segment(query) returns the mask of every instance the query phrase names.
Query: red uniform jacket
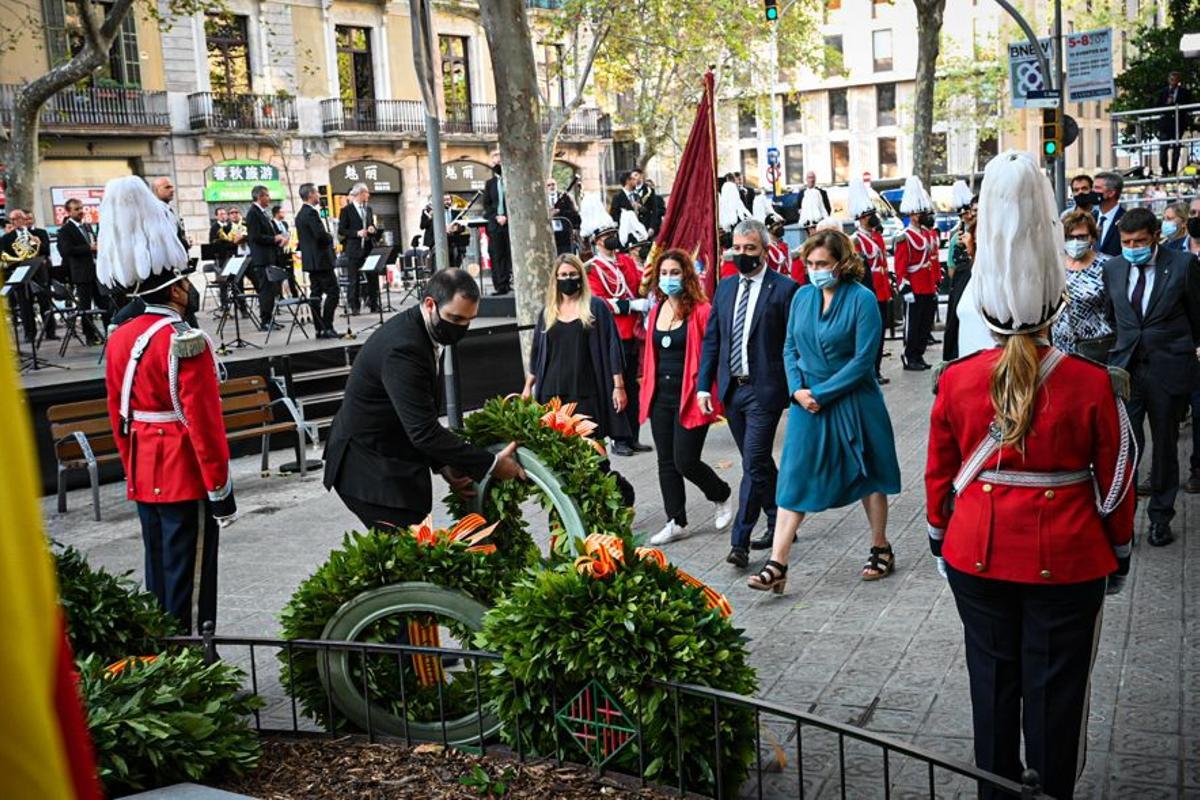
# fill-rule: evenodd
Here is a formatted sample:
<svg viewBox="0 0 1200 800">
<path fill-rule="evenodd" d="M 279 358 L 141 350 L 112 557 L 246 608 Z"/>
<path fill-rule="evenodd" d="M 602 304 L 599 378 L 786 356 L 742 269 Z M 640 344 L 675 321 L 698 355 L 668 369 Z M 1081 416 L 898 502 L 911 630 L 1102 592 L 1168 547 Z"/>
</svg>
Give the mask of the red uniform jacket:
<svg viewBox="0 0 1200 800">
<path fill-rule="evenodd" d="M 805 261 L 798 255 L 791 261 L 790 276 L 794 281 L 801 286 L 807 285 L 809 282 Z"/>
<path fill-rule="evenodd" d="M 1096 490 L 1091 481 L 1058 487 L 998 485 L 978 478 L 952 498 L 952 483 L 964 460 L 969 457 L 995 417 L 988 390 L 991 371 L 1003 351 L 999 348 L 982 351 L 949 365 L 940 378 L 931 416 L 926 474 L 927 512 L 931 538 L 944 536 L 941 554 L 954 569 L 988 578 L 1024 583 L 1069 584 L 1096 579 L 1112 573 L 1117 566 L 1116 554 L 1127 555 L 1133 529 L 1135 494 L 1131 488 L 1110 515 L 1102 518 L 1096 506 Z M 1106 369 L 1074 355 L 1064 360 L 1038 391 L 1034 421 L 1022 452 L 1005 446 L 984 468 L 1043 473 L 1092 469 L 1101 496 L 1107 494 L 1116 474 L 1122 437 L 1117 404 Z M 1126 464 L 1124 489 L 1132 479 L 1133 463 Z"/>
<path fill-rule="evenodd" d="M 642 274 L 633 258 L 627 254 L 617 254 L 615 264 L 607 258 L 597 253 L 588 263 L 587 276 L 592 295 L 606 302 L 613 312 L 615 322 L 621 339 L 626 340 L 634 338 L 639 318 L 638 313 L 619 313 L 614 301 L 635 299 L 641 283 Z"/>
<path fill-rule="evenodd" d="M 127 497 L 140 503 L 168 503 L 207 499 L 222 500 L 232 491 L 229 469 L 229 450 L 224 426 L 215 356 L 206 340 L 198 355 L 172 357 L 172 343 L 178 330 L 187 328 L 172 311 L 149 305 L 145 313 L 121 325 L 108 339 L 106 377 L 109 414 L 127 481 Z M 153 334 L 140 359 L 131 385 L 129 431 L 124 430 L 121 414 L 122 385 L 137 338 L 165 317 L 172 321 Z M 164 420 L 149 422 L 132 419 L 133 412 L 157 412 Z M 174 359 L 177 372 L 176 387 L 172 393 L 171 366 Z"/>
<path fill-rule="evenodd" d="M 768 247 L 765 256 L 767 267 L 783 275 L 789 275 L 792 267 L 792 263 L 789 248 L 786 242 L 780 241 L 772 244 Z M 733 275 L 737 274 L 737 269 L 732 260 L 724 260 L 721 265 L 720 277 L 722 280 Z"/>
<path fill-rule="evenodd" d="M 891 299 L 893 294 L 889 273 L 886 244 L 881 233 L 876 231 L 868 232 L 860 228 L 855 231 L 853 241 L 856 249 L 863 258 L 865 267 L 870 271 L 877 302 L 883 303 Z"/>
<path fill-rule="evenodd" d="M 916 229 L 910 227 L 905 229 L 895 246 L 894 268 L 897 280 L 901 282 L 908 281 L 915 295 L 935 295 L 941 278 L 941 272 L 939 256 L 939 236 L 936 230 Z"/>
<path fill-rule="evenodd" d="M 689 429 L 715 422 L 723 412 L 715 382 L 711 387 L 698 387 L 697 382 L 703 341 L 712 305 L 706 302 L 696 306 L 686 321 L 687 330 L 681 390 L 681 407 L 679 411 L 679 419 L 682 426 Z M 649 417 L 655 391 L 657 358 L 654 341 L 656 334 L 661 335 L 655 327 L 662 304 L 658 304 L 650 313 L 649 327 L 643 351 L 639 406 L 639 420 L 644 423 Z M 706 415 L 700 409 L 696 393 L 700 390 L 711 392 L 714 413 Z"/>
</svg>

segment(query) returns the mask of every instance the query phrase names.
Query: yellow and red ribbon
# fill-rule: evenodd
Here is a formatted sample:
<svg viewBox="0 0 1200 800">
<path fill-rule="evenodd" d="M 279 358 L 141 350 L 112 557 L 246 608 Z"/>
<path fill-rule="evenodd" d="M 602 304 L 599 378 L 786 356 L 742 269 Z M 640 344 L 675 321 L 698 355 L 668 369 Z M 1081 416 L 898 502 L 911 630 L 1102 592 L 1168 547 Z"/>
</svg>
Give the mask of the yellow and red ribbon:
<svg viewBox="0 0 1200 800">
<path fill-rule="evenodd" d="M 432 516 L 428 516 L 422 523 L 410 527 L 409 532 L 421 545 L 433 546 L 442 541 L 461 544 L 465 547 L 466 552 L 477 552 L 485 554 L 492 554 L 497 550 L 494 544 L 479 544 L 494 532 L 497 524 L 485 527 L 487 521 L 478 514 L 472 513 L 460 520 L 451 529 L 437 529 L 433 527 Z"/>
<path fill-rule="evenodd" d="M 597 579 L 602 579 L 616 572 L 619 564 L 623 564 L 623 547 L 621 539 L 615 536 L 599 534 L 591 534 L 585 539 L 584 546 L 586 555 L 579 556 L 574 562 L 575 568 L 580 574 Z M 717 609 L 726 619 L 732 615 L 732 607 L 727 598 L 690 574 L 676 567 L 676 573 L 684 584 L 701 590 L 709 608 Z M 670 564 L 665 554 L 659 548 L 639 547 L 634 551 L 639 560 L 651 562 L 661 569 L 666 569 Z"/>
<path fill-rule="evenodd" d="M 545 406 L 547 410 L 540 420 L 542 425 L 558 432 L 565 437 L 576 436 L 582 438 L 590 445 L 603 457 L 607 455 L 604 445 L 600 442 L 591 438 L 591 434 L 597 430 L 598 424 L 587 415 L 574 413 L 577 406 L 575 402 L 563 404 L 560 398 L 555 397 Z"/>
</svg>

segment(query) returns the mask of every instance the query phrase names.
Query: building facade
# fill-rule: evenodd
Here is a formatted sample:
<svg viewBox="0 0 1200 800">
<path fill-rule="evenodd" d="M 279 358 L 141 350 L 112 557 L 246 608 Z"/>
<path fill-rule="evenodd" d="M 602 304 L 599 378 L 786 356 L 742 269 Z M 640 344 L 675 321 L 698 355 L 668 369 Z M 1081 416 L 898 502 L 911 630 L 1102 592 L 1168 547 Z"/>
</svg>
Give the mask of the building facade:
<svg viewBox="0 0 1200 800">
<path fill-rule="evenodd" d="M 405 244 L 418 232 L 420 211 L 429 200 L 429 154 L 426 146 L 424 112 L 413 63 L 412 25 L 407 2 L 340 0 L 229 0 L 225 14 L 175 18 L 162 30 L 149 18 L 131 21 L 110 85 L 81 87 L 56 97 L 44 118 L 39 217 L 47 218 L 65 188 L 95 192 L 107 179 L 121 174 L 170 175 L 177 186 L 177 207 L 194 242 L 204 243 L 215 208 L 249 204 L 251 187 L 263 183 L 290 216 L 300 204 L 294 193 L 304 181 L 327 187 L 335 215 L 351 185 L 362 180 L 373 190 L 372 202 L 392 243 Z M 468 202 L 491 175 L 489 155 L 498 148 L 494 88 L 486 37 L 471 4 L 438 10 L 435 19 L 441 74 L 440 116 L 446 189 Z M 595 107 L 579 108 L 559 141 L 555 173 L 562 184 L 576 175 L 583 190 L 599 188 L 612 140 L 607 117 Z M 65 49 L 31 41 L 24 52 L 0 57 L 0 82 L 10 85 L 42 73 Z M 560 76 L 561 46 L 540 41 L 536 44 L 542 83 L 552 102 L 562 103 L 568 76 Z M 94 104 L 102 90 L 120 94 L 94 125 L 81 124 L 87 115 L 68 115 L 69 127 L 58 123 L 55 108 L 78 105 L 78 94 Z M 43 0 L 47 21 L 64 0 Z M 530 2 L 535 29 L 544 1 Z M 13 87 L 0 89 L 0 114 L 11 94 Z"/>
</svg>

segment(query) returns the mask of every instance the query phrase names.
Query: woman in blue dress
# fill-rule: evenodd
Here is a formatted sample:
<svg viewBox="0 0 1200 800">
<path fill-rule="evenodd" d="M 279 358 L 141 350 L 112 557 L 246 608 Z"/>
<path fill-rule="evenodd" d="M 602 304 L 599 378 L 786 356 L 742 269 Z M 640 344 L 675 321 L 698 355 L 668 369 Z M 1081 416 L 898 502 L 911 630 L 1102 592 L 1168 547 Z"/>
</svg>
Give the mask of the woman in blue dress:
<svg viewBox="0 0 1200 800">
<path fill-rule="evenodd" d="M 874 581 L 890 575 L 896 562 L 886 535 L 887 495 L 900 492 L 900 476 L 892 427 L 881 389 L 874 378 L 874 359 L 882 324 L 874 294 L 857 282 L 863 268 L 849 238 L 839 231 L 824 230 L 807 239 L 802 252 L 811 284 L 797 291 L 792 301 L 783 356 L 792 396 L 777 485 L 778 512 L 771 558 L 749 582 L 750 588 L 782 593 L 786 582 L 788 556 L 795 533 L 807 514 L 862 501 L 870 525 L 873 544 L 861 578 Z"/>
</svg>

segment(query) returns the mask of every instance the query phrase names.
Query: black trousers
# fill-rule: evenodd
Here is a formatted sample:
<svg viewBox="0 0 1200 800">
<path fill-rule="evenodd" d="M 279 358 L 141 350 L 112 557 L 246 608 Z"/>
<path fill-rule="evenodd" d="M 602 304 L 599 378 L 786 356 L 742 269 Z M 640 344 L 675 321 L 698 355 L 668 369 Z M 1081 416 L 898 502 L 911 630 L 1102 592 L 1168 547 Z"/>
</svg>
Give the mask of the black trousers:
<svg viewBox="0 0 1200 800">
<path fill-rule="evenodd" d="M 333 330 L 335 316 L 340 296 L 340 291 L 336 273 L 333 269 L 309 272 L 310 291 L 309 298 L 313 318 L 318 331 L 328 331 Z"/>
<path fill-rule="evenodd" d="M 358 313 L 361 309 L 361 299 L 365 300 L 368 308 L 372 312 L 378 311 L 379 303 L 379 288 L 378 279 L 375 273 L 369 272 L 364 274 L 360 271 L 366 259 L 365 255 L 349 260 L 348 277 L 347 301 L 351 312 Z"/>
<path fill-rule="evenodd" d="M 958 338 L 959 334 L 959 319 L 957 313 L 957 306 L 962 297 L 971 276 L 970 269 L 957 268 L 951 280 L 951 287 L 949 295 L 945 328 L 943 339 L 943 360 L 948 361 L 959 358 Z"/>
<path fill-rule="evenodd" d="M 396 532 L 407 528 L 424 520 L 427 514 L 402 508 L 381 505 L 349 496 L 335 487 L 338 494 L 344 504 L 362 523 L 366 529 L 372 529 L 382 532 Z"/>
<path fill-rule="evenodd" d="M 216 622 L 219 526 L 211 513 L 207 499 L 172 503 L 137 503 L 145 554 L 145 585 L 167 612 L 178 619 L 183 633 L 199 633 L 204 621 Z M 198 595 L 193 590 L 198 584 Z M 199 581 L 195 576 L 199 568 Z"/>
<path fill-rule="evenodd" d="M 891 301 L 887 301 L 877 302 L 882 324 L 881 328 L 880 337 L 875 363 L 875 372 L 877 376 L 881 376 L 881 367 L 888 328 L 888 316 L 890 311 Z"/>
<path fill-rule="evenodd" d="M 657 454 L 658 478 L 667 518 L 682 526 L 687 526 L 685 479 L 697 486 L 710 502 L 723 502 L 731 497 L 732 490 L 701 457 L 709 426 L 705 425 L 690 429 L 683 427 L 679 419 L 681 400 L 681 390 L 678 378 L 672 381 L 659 375 L 650 417 L 651 430 Z"/>
<path fill-rule="evenodd" d="M 491 263 L 491 276 L 494 291 L 502 294 L 511 291 L 512 271 L 511 245 L 508 226 L 489 222 L 487 226 L 488 240 L 488 252 Z"/>
<path fill-rule="evenodd" d="M 1043 791 L 1053 798 L 1070 798 L 1085 755 L 1090 673 L 1099 636 L 1105 579 L 1065 585 L 1023 584 L 982 578 L 947 567 L 948 578 L 964 628 L 974 730 L 976 762 L 979 767 L 1018 782 L 1023 768 L 1020 751 L 1021 735 L 1025 737 L 1025 764 L 1039 773 Z M 1007 797 L 981 787 L 980 798 Z"/>
<path fill-rule="evenodd" d="M 937 305 L 937 298 L 936 294 L 924 295 L 913 294 L 913 302 L 907 304 L 907 318 L 905 344 L 905 359 L 911 363 L 918 363 L 923 361 L 929 338 L 932 332 Z"/>
<path fill-rule="evenodd" d="M 50 314 L 52 306 L 47 290 L 35 292 L 29 283 L 17 288 L 17 300 L 23 327 L 27 340 L 31 342 L 37 337 L 37 320 L 40 315 L 44 322 L 46 336 L 53 336 L 57 330 L 54 316 Z M 36 313 L 34 309 L 35 301 L 38 309 Z"/>
<path fill-rule="evenodd" d="M 253 265 L 248 269 L 248 274 L 258 296 L 260 312 L 260 323 L 264 326 L 273 320 L 275 303 L 280 285 L 268 279 L 267 270 L 267 265 Z"/>
<path fill-rule="evenodd" d="M 74 295 L 77 308 L 81 310 L 100 309 L 105 312 L 101 318 L 103 324 L 106 328 L 111 318 L 107 300 L 100 292 L 98 285 L 93 281 L 82 281 L 74 283 Z M 102 338 L 95 325 L 93 316 L 85 315 L 80 318 L 85 337 L 91 340 Z"/>
<path fill-rule="evenodd" d="M 1127 410 L 1134 430 L 1140 458 L 1145 454 L 1144 421 L 1149 418 L 1152 447 L 1150 480 L 1151 492 L 1147 513 L 1151 522 L 1169 523 L 1175 515 L 1175 503 L 1180 481 L 1178 457 L 1178 440 L 1179 428 L 1187 407 L 1189 395 L 1175 395 L 1164 390 L 1159 382 L 1142 367 L 1134 371 Z"/>
<path fill-rule="evenodd" d="M 630 438 L 621 440 L 627 443 L 637 443 L 640 438 L 640 357 L 643 343 L 634 337 L 621 342 L 624 363 L 622 371 L 627 400 L 626 409 L 623 413 L 627 421 L 632 434 Z"/>
<path fill-rule="evenodd" d="M 776 492 L 779 471 L 773 455 L 774 439 L 783 410 L 764 407 L 759 402 L 752 383 L 731 385 L 724 400 L 725 414 L 741 457 L 742 475 L 739 491 L 739 505 L 731 530 L 731 547 L 748 550 L 752 532 L 760 516 L 766 516 L 766 532 L 773 533 L 777 515 Z"/>
</svg>

